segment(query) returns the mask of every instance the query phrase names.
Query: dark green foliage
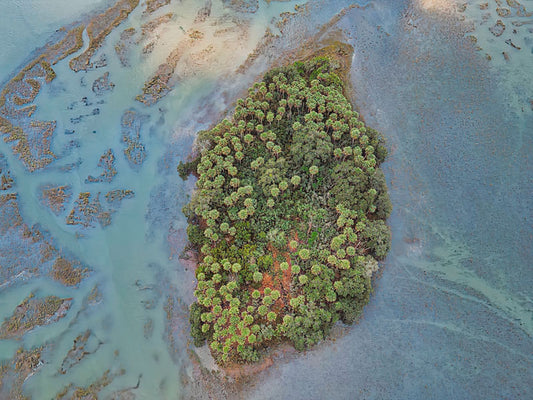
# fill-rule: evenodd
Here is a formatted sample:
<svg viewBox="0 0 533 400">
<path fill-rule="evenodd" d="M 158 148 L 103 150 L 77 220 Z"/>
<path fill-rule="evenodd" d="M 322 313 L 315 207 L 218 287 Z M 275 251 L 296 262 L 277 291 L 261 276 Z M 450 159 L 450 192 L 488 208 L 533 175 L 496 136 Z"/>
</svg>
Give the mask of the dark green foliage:
<svg viewBox="0 0 533 400">
<path fill-rule="evenodd" d="M 375 201 L 376 209 L 375 216 L 376 218 L 385 220 L 389 217 L 392 210 L 392 203 L 391 203 L 387 192 L 387 188 L 386 184 L 385 177 L 381 169 L 377 169 L 371 179 L 370 185 L 375 189 L 378 193 L 377 197 Z"/>
<path fill-rule="evenodd" d="M 187 228 L 187 233 L 190 244 L 195 248 L 200 248 L 204 245 L 203 244 L 207 242 L 207 238 L 203 235 L 203 231 L 198 225 L 190 224 Z"/>
<path fill-rule="evenodd" d="M 202 324 L 201 319 L 201 315 L 203 311 L 202 307 L 196 302 L 191 305 L 190 310 L 189 319 L 191 326 L 191 334 L 194 340 L 194 345 L 198 347 L 204 345 L 206 340 L 207 340 L 209 335 L 207 333 L 203 333 L 201 328 Z"/>
<path fill-rule="evenodd" d="M 197 190 L 184 212 L 189 221 L 188 235 L 192 247 L 198 251 L 199 261 L 196 273 L 198 284 L 195 294 L 198 300 L 191 308 L 192 335 L 199 346 L 207 340 L 218 363 L 255 361 L 264 347 L 276 341 L 290 340 L 298 350 L 304 349 L 324 339 L 337 320 L 352 324 L 359 316 L 371 293 L 371 277 L 390 247 L 390 233 L 384 221 L 392 211 L 385 180 L 379 166 L 387 154 L 381 135 L 373 129 L 366 127 L 343 94 L 343 82 L 334 74 L 327 58 L 317 58 L 268 72 L 262 81 L 252 87 L 247 98 L 238 100 L 232 120 L 223 120 L 211 130 L 199 132 L 198 145 L 200 154 L 197 159 L 177 167 L 182 177 L 196 165 Z"/>
<path fill-rule="evenodd" d="M 328 334 L 333 323 L 332 314 L 325 309 L 311 305 L 301 312 L 288 327 L 286 336 L 293 344 L 296 349 L 300 351 L 313 345 L 324 339 Z"/>
<path fill-rule="evenodd" d="M 374 221 L 369 221 L 365 229 L 363 230 L 362 235 L 367 241 L 367 246 L 372 252 L 378 260 L 383 259 L 386 255 L 390 248 L 390 232 L 388 228 L 382 220 L 376 220 Z"/>
<path fill-rule="evenodd" d="M 198 165 L 200 161 L 199 157 L 192 161 L 184 163 L 181 160 L 177 168 L 178 173 L 181 179 L 186 180 L 188 179 L 188 176 L 195 173 Z"/>
</svg>

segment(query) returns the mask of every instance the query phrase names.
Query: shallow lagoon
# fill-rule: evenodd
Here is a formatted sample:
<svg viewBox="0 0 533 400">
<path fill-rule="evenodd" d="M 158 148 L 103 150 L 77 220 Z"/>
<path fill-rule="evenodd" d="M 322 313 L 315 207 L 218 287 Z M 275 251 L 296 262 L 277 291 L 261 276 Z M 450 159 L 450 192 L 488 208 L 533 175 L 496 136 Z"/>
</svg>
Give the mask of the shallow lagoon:
<svg viewBox="0 0 533 400">
<path fill-rule="evenodd" d="M 532 36 L 527 23 L 511 30 L 511 21 L 531 21 L 531 17 L 508 17 L 508 31 L 498 38 L 487 29 L 497 19 L 492 1 L 488 10 L 481 10 L 477 1 L 470 1 L 463 13 L 449 13 L 442 2 L 420 1 L 420 8 L 409 7 L 409 1 L 380 1 L 349 9 L 328 30 L 342 29 L 355 50 L 352 72 L 356 104 L 368 124 L 384 132 L 392 153 L 385 167 L 395 211 L 389 221 L 393 234 L 393 247 L 377 281 L 375 293 L 359 324 L 305 354 L 281 358 L 276 366 L 258 376 L 246 398 L 529 398 L 533 389 L 527 378 L 533 373 L 532 273 L 530 267 L 533 257 L 532 190 L 533 110 L 528 101 L 533 97 L 531 44 Z M 100 392 L 100 398 L 112 398 L 125 389 L 138 398 L 171 399 L 195 395 L 191 362 L 186 351 L 188 332 L 182 316 L 192 298 L 192 273 L 177 259 L 185 241 L 185 221 L 180 211 L 194 183 L 179 181 L 174 166 L 190 152 L 195 132 L 212 124 L 249 84 L 270 66 L 282 52 L 290 52 L 351 2 L 314 2 L 283 26 L 282 32 L 243 73 L 234 73 L 256 46 L 268 26 L 278 33 L 270 18 L 305 2 L 262 3 L 255 13 L 239 14 L 239 23 L 231 21 L 237 11 L 224 9 L 221 2 L 213 1 L 209 23 L 193 23 L 203 3 L 182 0 L 161 8 L 150 17 L 142 16 L 142 5 L 111 33 L 96 57 L 106 53 L 108 66 L 75 74 L 68 67 L 68 58 L 54 67 L 58 77 L 43 89 L 36 100 L 36 119 L 58 121 L 51 149 L 61 157 L 46 168 L 30 174 L 5 142 L 0 144 L 14 178 L 22 216 L 28 227 L 37 223 L 55 239 L 57 245 L 92 270 L 77 288 L 65 287 L 45 276 L 0 288 L 0 317 L 6 318 L 29 293 L 73 297 L 73 305 L 64 319 L 25 334 L 21 341 L 0 340 L 0 359 L 9 360 L 20 345 L 26 348 L 48 344 L 42 368 L 23 385 L 26 394 L 45 399 L 53 398 L 65 385 L 89 386 L 109 368 L 114 380 Z M 103 3 L 65 7 L 63 1 L 55 0 L 42 5 L 28 0 L 6 4 L 0 29 L 4 37 L 17 37 L 1 43 L 0 77 L 5 80 L 57 29 Z M 209 39 L 186 49 L 188 55 L 177 66 L 174 90 L 150 108 L 134 100 L 147 80 L 191 28 L 204 31 Z M 152 53 L 142 54 L 148 38 L 131 47 L 131 67 L 123 67 L 114 50 L 122 31 L 172 11 L 175 19 L 159 28 Z M 72 225 L 64 223 L 81 191 L 99 195 L 103 206 L 115 209 L 108 227 Z M 120 118 L 132 107 L 146 116 L 138 132 L 147 152 L 145 161 L 134 169 L 125 157 Z M 101 344 L 64 375 L 57 373 L 75 338 L 90 329 Z M 58 217 L 41 204 L 39 187 L 44 184 L 71 185 L 73 194 Z M 110 147 L 114 151 L 117 174 L 110 183 L 85 183 L 86 177 L 99 175 L 98 160 Z M 105 203 L 104 194 L 113 189 L 131 189 L 136 196 L 113 206 Z M 98 96 L 92 90 L 92 82 L 107 71 L 115 89 Z M 86 301 L 96 284 L 101 292 L 101 301 Z M 36 8 L 46 7 L 45 17 L 36 18 Z M 239 44 L 240 52 L 226 52 L 225 47 Z M 200 52 L 211 44 L 213 57 Z M 59 168 L 72 163 L 77 166 L 66 172 Z M 216 37 L 217 26 L 230 30 Z M 533 9 L 533 1 L 522 1 L 526 9 Z M 504 43 L 509 37 L 521 50 Z M 464 36 L 477 37 L 477 45 Z M 169 324 L 166 310 L 174 317 Z"/>
</svg>

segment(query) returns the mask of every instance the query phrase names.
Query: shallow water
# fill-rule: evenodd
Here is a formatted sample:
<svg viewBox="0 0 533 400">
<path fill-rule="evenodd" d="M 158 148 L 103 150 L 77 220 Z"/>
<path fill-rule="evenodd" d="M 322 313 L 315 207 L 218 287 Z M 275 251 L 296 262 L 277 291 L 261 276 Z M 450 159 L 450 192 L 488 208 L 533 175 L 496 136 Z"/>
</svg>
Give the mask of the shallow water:
<svg viewBox="0 0 533 400">
<path fill-rule="evenodd" d="M 307 353 L 279 360 L 277 366 L 261 374 L 246 397 L 303 399 L 338 398 L 528 398 L 532 396 L 533 352 L 532 288 L 533 232 L 533 168 L 530 153 L 533 148 L 533 79 L 533 34 L 529 32 L 531 17 L 505 17 L 506 31 L 498 38 L 487 29 L 498 19 L 493 2 L 484 11 L 472 0 L 461 14 L 440 7 L 447 1 L 421 1 L 421 9 L 411 8 L 408 1 L 376 0 L 348 10 L 326 32 L 342 30 L 355 49 L 352 71 L 355 101 L 368 124 L 384 132 L 392 155 L 384 166 L 395 210 L 389 221 L 394 243 L 376 285 L 375 293 L 360 322 L 334 341 L 327 341 Z M 181 181 L 175 172 L 177 163 L 188 155 L 196 132 L 215 122 L 244 90 L 284 52 L 291 52 L 352 1 L 309 2 L 308 9 L 291 19 L 268 48 L 242 73 L 235 72 L 260 41 L 267 28 L 279 34 L 274 17 L 304 1 L 263 3 L 255 13 L 239 13 L 215 0 L 206 22 L 194 22 L 203 2 L 183 0 L 161 8 L 151 16 L 144 15 L 142 4 L 110 34 L 95 58 L 105 53 L 108 66 L 85 72 L 71 72 L 67 58 L 53 67 L 58 77 L 37 96 L 35 119 L 58 121 L 51 148 L 59 157 L 46 168 L 29 173 L 7 143 L 0 143 L 15 182 L 20 211 L 26 225 L 38 224 L 53 237 L 56 247 L 87 266 L 92 271 L 77 288 L 66 287 L 43 275 L 0 287 L 0 319 L 9 317 L 16 306 L 30 293 L 74 298 L 66 318 L 26 333 L 20 341 L 0 339 L 0 359 L 9 360 L 20 346 L 27 348 L 47 344 L 43 365 L 24 385 L 24 393 L 38 399 L 52 399 L 65 385 L 88 386 L 109 369 L 115 379 L 98 394 L 102 398 L 115 398 L 126 389 L 138 399 L 170 399 L 203 394 L 186 387 L 192 368 L 187 352 L 188 329 L 183 317 L 192 298 L 193 275 L 178 258 L 186 239 L 186 222 L 180 211 L 195 183 Z M 7 80 L 55 31 L 107 2 L 75 2 L 2 1 L 0 32 L 5 39 L 0 45 L 0 80 Z M 174 89 L 151 107 L 134 100 L 145 84 L 176 46 L 184 55 L 176 66 Z M 65 224 L 80 191 L 98 195 L 104 208 L 114 210 L 109 227 L 89 220 L 90 227 Z M 121 117 L 132 108 L 143 116 L 139 140 L 147 149 L 143 164 L 133 164 L 124 157 Z M 122 64 L 114 49 L 126 27 L 136 27 L 138 40 L 141 24 L 172 11 L 174 18 L 129 48 L 129 67 Z M 57 373 L 75 338 L 90 328 L 98 344 L 64 375 Z M 41 203 L 40 185 L 71 185 L 72 195 L 58 216 Z M 117 174 L 110 182 L 86 183 L 87 176 L 99 176 L 98 159 L 109 149 L 113 149 Z M 115 189 L 132 190 L 136 195 L 117 204 L 106 204 L 104 194 Z M 91 84 L 108 71 L 114 90 L 96 96 Z M 183 39 L 190 28 L 204 32 L 204 39 L 190 41 Z M 86 301 L 96 284 L 103 298 L 98 302 Z M 3 235 L 0 249 L 7 252 L 9 236 Z M 153 50 L 144 55 L 142 48 L 153 41 Z M 533 10 L 533 1 L 523 0 L 524 7 Z M 509 38 L 521 51 L 504 43 Z M 465 36 L 476 35 L 477 45 Z M 517 28 L 511 21 L 527 22 Z M 69 172 L 60 168 L 73 163 Z"/>
</svg>

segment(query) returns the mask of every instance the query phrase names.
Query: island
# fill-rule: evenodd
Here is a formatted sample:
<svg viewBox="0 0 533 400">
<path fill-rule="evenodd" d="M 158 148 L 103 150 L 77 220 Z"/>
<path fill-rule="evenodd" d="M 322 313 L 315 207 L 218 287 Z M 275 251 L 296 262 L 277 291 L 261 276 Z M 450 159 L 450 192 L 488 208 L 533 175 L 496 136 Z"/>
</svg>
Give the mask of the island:
<svg viewBox="0 0 533 400">
<path fill-rule="evenodd" d="M 388 154 L 382 136 L 364 123 L 347 98 L 348 86 L 346 59 L 351 57 L 345 46 L 325 48 L 318 55 L 287 66 L 273 69 L 249 89 L 247 97 L 237 100 L 232 118 L 224 119 L 210 130 L 199 132 L 194 154 L 189 161 L 178 166 L 179 175 L 185 180 L 191 173 L 197 177 L 196 189 L 183 211 L 188 219 L 188 248 L 196 255 L 197 301 L 190 306 L 191 333 L 197 347 L 207 343 L 216 362 L 221 366 L 258 361 L 268 348 L 275 344 L 288 341 L 298 350 L 304 350 L 325 339 L 336 321 L 351 325 L 359 317 L 372 291 L 372 278 L 390 247 L 390 231 L 385 222 L 392 209 L 383 172 L 378 168 Z"/>
</svg>

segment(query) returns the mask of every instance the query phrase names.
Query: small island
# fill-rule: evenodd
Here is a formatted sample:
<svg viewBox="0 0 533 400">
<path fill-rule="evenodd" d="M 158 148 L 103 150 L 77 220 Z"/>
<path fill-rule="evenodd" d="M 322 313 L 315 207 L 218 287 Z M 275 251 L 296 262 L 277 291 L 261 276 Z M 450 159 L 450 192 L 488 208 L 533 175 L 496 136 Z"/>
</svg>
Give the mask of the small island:
<svg viewBox="0 0 533 400">
<path fill-rule="evenodd" d="M 196 157 L 188 163 L 180 163 L 178 170 L 184 180 L 191 172 L 198 178 L 192 200 L 183 208 L 188 221 L 189 250 L 193 250 L 197 258 L 195 302 L 190 308 L 191 331 L 196 346 L 207 343 L 217 364 L 256 362 L 270 345 L 288 341 L 298 350 L 309 348 L 325 338 L 337 320 L 349 325 L 359 317 L 372 291 L 372 277 L 390 247 L 390 231 L 385 222 L 391 211 L 384 173 L 378 168 L 388 154 L 382 137 L 377 131 L 366 126 L 346 97 L 346 64 L 338 59 L 339 47 L 333 49 L 322 51 L 320 56 L 269 71 L 262 80 L 249 89 L 247 97 L 238 100 L 231 119 L 225 119 L 210 130 L 200 132 L 196 144 Z M 344 60 L 352 56 L 344 51 Z"/>
</svg>

